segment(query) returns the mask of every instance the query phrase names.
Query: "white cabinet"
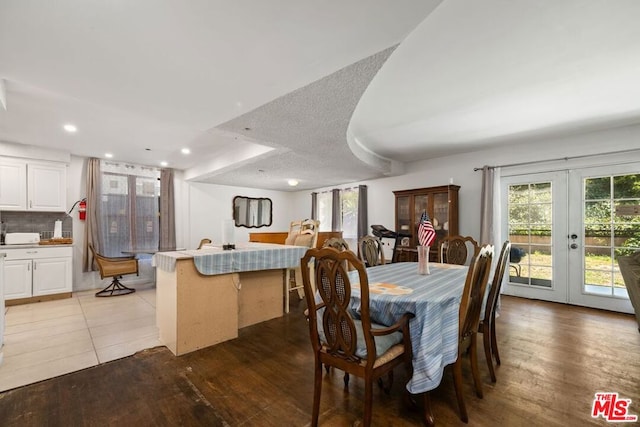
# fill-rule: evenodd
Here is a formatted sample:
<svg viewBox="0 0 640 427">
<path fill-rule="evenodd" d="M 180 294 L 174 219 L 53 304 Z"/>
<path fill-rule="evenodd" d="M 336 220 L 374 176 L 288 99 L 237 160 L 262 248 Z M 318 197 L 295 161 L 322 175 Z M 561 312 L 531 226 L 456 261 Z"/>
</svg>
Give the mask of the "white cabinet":
<svg viewBox="0 0 640 427">
<path fill-rule="evenodd" d="M 33 296 L 37 296 L 54 294 L 68 292 L 72 292 L 72 256 L 60 258 L 46 258 L 33 260 Z"/>
<path fill-rule="evenodd" d="M 5 281 L 4 300 L 72 292 L 72 247 L 61 247 L 39 248 L 11 249 L 6 249 L 5 271 Z"/>
<path fill-rule="evenodd" d="M 0 158 L 0 209 L 7 210 L 26 210 L 27 198 L 26 194 L 27 190 L 26 184 L 27 180 L 26 175 L 26 163 Z"/>
<path fill-rule="evenodd" d="M 5 158 L 0 158 L 0 210 L 21 210 L 54 212 L 61 211 L 66 211 L 66 195 L 67 165 L 59 163 L 36 162 Z"/>
<path fill-rule="evenodd" d="M 5 260 L 4 273 L 6 283 L 4 289 L 4 295 L 6 300 L 10 299 L 27 298 L 32 296 L 32 260 Z"/>
</svg>

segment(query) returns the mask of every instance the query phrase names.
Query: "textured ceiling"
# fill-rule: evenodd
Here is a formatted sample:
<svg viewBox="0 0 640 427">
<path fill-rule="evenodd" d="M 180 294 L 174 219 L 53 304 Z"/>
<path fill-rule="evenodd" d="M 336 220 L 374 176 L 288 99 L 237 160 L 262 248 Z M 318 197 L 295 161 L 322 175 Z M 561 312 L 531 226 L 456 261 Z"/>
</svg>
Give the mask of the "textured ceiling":
<svg viewBox="0 0 640 427">
<path fill-rule="evenodd" d="M 0 108 L 0 141 L 57 148 L 80 156 L 103 157 L 106 151 L 114 153 L 114 160 L 159 166 L 161 159 L 184 172 L 185 179 L 237 186 L 293 191 L 343 184 L 402 172 L 404 162 L 479 150 L 491 145 L 527 143 L 533 138 L 570 134 L 640 122 L 640 0 L 566 0 L 551 2 L 524 0 L 409 0 L 398 2 L 375 0 L 304 2 L 293 0 L 262 2 L 251 0 L 137 0 L 133 2 L 95 2 L 23 0 L 1 0 L 0 5 L 0 81 L 1 97 L 7 109 Z M 75 135 L 65 134 L 60 127 L 70 121 L 80 128 Z M 299 179 L 300 186 L 292 188 L 285 181 Z M 182 156 L 180 148 L 189 146 L 192 155 Z"/>
<path fill-rule="evenodd" d="M 299 188 L 315 188 L 380 177 L 383 172 L 363 162 L 354 155 L 346 144 L 346 133 L 352 113 L 366 87 L 394 49 L 390 48 L 342 69 L 326 77 L 277 99 L 221 125 L 215 129 L 236 134 L 240 137 L 259 141 L 275 150 L 231 170 L 214 171 L 192 179 L 199 181 L 230 185 L 240 182 L 246 182 L 247 176 L 262 188 L 279 190 L 289 178 L 299 179 Z"/>
</svg>

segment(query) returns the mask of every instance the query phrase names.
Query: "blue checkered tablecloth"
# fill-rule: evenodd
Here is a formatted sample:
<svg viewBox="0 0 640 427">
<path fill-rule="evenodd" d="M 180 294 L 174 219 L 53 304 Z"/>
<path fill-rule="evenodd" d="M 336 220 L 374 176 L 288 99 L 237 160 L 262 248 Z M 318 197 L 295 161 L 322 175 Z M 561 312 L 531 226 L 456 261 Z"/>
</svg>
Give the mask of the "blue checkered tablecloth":
<svg viewBox="0 0 640 427">
<path fill-rule="evenodd" d="M 211 275 L 275 269 L 295 268 L 300 265 L 300 261 L 308 248 L 298 246 L 253 243 L 233 250 L 224 250 L 214 247 L 201 250 L 195 250 L 157 253 L 154 257 L 156 268 L 171 272 L 175 270 L 175 264 L 178 259 L 192 258 L 197 271 L 204 275 Z"/>
<path fill-rule="evenodd" d="M 394 323 L 406 312 L 412 313 L 416 316 L 410 321 L 410 329 L 413 353 L 413 375 L 407 386 L 408 391 L 415 394 L 434 389 L 441 383 L 444 367 L 456 361 L 458 348 L 459 307 L 468 267 L 430 263 L 430 275 L 418 275 L 417 270 L 417 263 L 394 263 L 367 268 L 367 272 L 370 289 L 370 313 L 374 322 L 388 326 Z M 357 312 L 360 308 L 360 291 L 354 287 L 350 307 Z M 358 283 L 357 272 L 350 272 L 352 283 Z"/>
</svg>

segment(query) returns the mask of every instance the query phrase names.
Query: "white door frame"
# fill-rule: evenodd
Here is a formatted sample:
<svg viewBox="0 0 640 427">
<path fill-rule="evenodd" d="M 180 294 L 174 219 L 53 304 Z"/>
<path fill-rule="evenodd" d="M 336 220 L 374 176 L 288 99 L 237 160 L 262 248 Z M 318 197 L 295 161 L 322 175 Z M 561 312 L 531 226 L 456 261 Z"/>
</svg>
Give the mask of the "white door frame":
<svg viewBox="0 0 640 427">
<path fill-rule="evenodd" d="M 569 232 L 578 236 L 576 242 L 578 247 L 574 249 L 569 249 L 568 261 L 569 281 L 569 300 L 571 304 L 628 313 L 634 313 L 633 308 L 629 299 L 599 296 L 592 293 L 587 293 L 584 289 L 584 244 L 585 240 L 584 231 L 584 204 L 585 198 L 583 182 L 584 178 L 632 174 L 640 172 L 639 164 L 620 164 L 622 165 L 589 167 L 570 170 L 569 176 L 569 193 L 571 197 L 571 203 L 569 203 Z"/>
<path fill-rule="evenodd" d="M 508 280 L 504 283 L 502 293 L 522 297 L 564 303 L 568 301 L 567 273 L 567 211 L 567 171 L 562 171 L 535 173 L 501 177 L 502 223 L 501 227 L 503 236 L 509 236 L 508 223 L 508 189 L 510 185 L 539 182 L 551 182 L 552 188 L 552 202 L 553 206 L 552 217 L 552 282 L 550 288 L 520 284 Z"/>
</svg>

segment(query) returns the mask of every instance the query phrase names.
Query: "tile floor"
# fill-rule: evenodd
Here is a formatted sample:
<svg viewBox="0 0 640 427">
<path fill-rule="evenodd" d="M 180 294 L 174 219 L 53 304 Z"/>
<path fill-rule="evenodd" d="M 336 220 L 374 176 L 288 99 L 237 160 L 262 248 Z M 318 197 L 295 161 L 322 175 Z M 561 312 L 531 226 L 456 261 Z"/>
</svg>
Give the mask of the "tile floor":
<svg viewBox="0 0 640 427">
<path fill-rule="evenodd" d="M 94 291 L 75 292 L 72 298 L 54 301 L 7 307 L 3 350 L 4 360 L 0 368 L 0 392 L 93 366 L 130 355 L 144 349 L 160 345 L 155 312 L 155 288 L 138 289 L 134 294 L 113 297 L 97 298 Z"/>
</svg>

